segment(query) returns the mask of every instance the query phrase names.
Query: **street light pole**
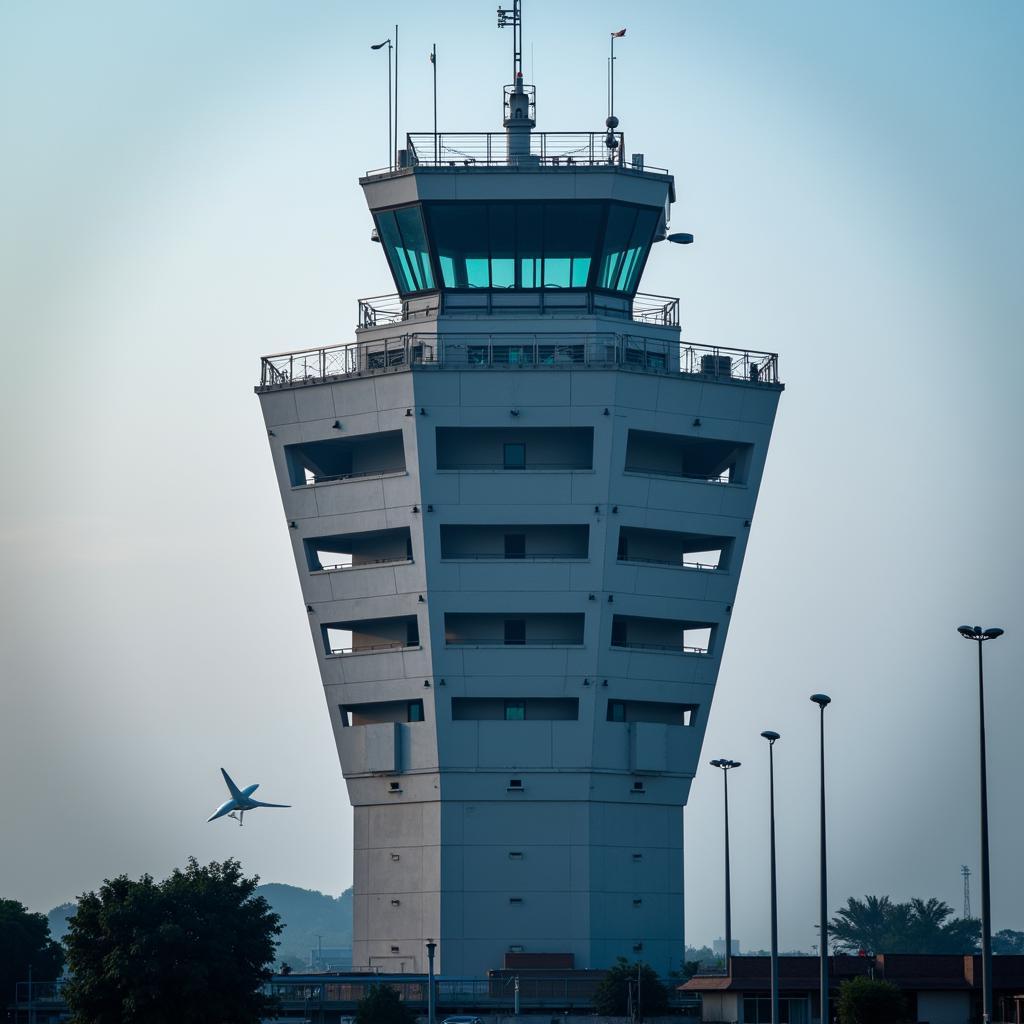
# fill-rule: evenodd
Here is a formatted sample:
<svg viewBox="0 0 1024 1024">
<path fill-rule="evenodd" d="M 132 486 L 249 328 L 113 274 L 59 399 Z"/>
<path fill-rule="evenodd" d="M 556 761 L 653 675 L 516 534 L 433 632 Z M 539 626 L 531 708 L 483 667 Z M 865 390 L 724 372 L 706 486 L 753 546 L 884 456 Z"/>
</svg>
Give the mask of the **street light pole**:
<svg viewBox="0 0 1024 1024">
<path fill-rule="evenodd" d="M 740 767 L 741 763 L 727 759 L 716 759 L 709 762 L 712 766 L 722 769 L 723 773 L 724 795 L 724 814 L 725 836 L 724 840 L 725 874 L 725 972 L 729 975 L 731 968 L 731 896 L 730 873 L 729 820 L 728 795 L 728 770 Z"/>
<path fill-rule="evenodd" d="M 996 639 L 1005 632 L 1000 628 L 989 628 L 983 631 L 980 626 L 961 625 L 958 630 L 961 636 L 978 643 L 979 728 L 980 768 L 981 879 L 982 970 L 982 1022 L 987 1024 L 991 1021 L 993 1008 L 989 852 L 988 809 L 984 691 L 982 645 L 987 640 Z"/>
<path fill-rule="evenodd" d="M 435 1024 L 435 979 L 434 966 L 435 954 L 437 946 L 436 942 L 431 940 L 426 943 L 428 959 L 428 1020 L 427 1024 Z"/>
<path fill-rule="evenodd" d="M 780 734 L 769 729 L 760 733 L 769 743 L 770 791 L 770 879 L 771 901 L 771 1024 L 780 1024 L 779 1013 L 779 972 L 776 851 L 775 830 L 774 779 L 773 753 L 774 743 L 780 738 Z"/>
<path fill-rule="evenodd" d="M 811 694 L 810 700 L 819 706 L 820 712 L 820 930 L 819 943 L 820 965 L 820 1016 L 821 1024 L 829 1024 L 829 994 L 828 931 L 826 834 L 825 779 L 824 732 L 824 710 L 831 702 L 831 698 L 824 693 Z"/>
</svg>

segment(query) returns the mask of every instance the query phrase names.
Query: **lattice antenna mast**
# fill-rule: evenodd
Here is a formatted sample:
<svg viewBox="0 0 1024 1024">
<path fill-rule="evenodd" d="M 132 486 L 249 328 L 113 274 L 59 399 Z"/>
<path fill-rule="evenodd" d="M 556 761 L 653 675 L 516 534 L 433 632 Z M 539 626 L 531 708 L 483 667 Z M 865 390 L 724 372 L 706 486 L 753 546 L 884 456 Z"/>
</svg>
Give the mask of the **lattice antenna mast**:
<svg viewBox="0 0 1024 1024">
<path fill-rule="evenodd" d="M 963 918 L 968 920 L 971 916 L 970 891 L 970 883 L 971 869 L 966 865 L 962 865 L 961 870 L 961 874 L 963 878 Z"/>
<path fill-rule="evenodd" d="M 522 73 L 522 27 L 521 0 L 513 0 L 513 6 L 509 8 L 497 8 L 498 22 L 498 27 L 513 27 L 513 76 L 512 81 L 516 82 Z"/>
</svg>

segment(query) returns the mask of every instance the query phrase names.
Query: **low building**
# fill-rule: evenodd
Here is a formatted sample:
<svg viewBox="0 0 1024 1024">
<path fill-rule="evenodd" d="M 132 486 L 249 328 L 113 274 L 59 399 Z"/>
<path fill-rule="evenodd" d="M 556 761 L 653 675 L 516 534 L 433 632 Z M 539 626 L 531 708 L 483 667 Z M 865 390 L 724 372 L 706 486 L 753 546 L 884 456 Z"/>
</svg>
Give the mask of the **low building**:
<svg viewBox="0 0 1024 1024">
<path fill-rule="evenodd" d="M 841 983 L 863 975 L 895 983 L 907 998 L 908 1020 L 931 1024 L 967 1024 L 981 1019 L 981 956 L 882 954 L 875 956 L 834 955 L 830 960 L 830 988 L 834 1018 Z M 716 975 L 699 975 L 679 987 L 681 993 L 700 995 L 702 1002 L 701 1020 L 706 1024 L 768 1024 L 771 1020 L 770 985 L 770 958 L 765 956 L 732 957 L 729 972 Z M 819 979 L 819 959 L 808 956 L 782 956 L 779 962 L 780 1024 L 820 1024 Z M 994 1021 L 998 1024 L 1024 1024 L 1024 956 L 1002 955 L 993 957 Z"/>
</svg>

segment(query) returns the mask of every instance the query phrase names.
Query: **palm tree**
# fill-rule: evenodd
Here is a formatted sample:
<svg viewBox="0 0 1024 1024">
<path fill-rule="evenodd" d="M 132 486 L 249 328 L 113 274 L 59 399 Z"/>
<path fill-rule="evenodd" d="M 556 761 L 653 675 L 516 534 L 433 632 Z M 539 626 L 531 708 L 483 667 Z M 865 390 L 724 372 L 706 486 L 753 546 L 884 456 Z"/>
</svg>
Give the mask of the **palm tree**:
<svg viewBox="0 0 1024 1024">
<path fill-rule="evenodd" d="M 893 904 L 888 896 L 879 897 L 866 895 L 863 901 L 852 897 L 848 898 L 846 906 L 839 910 L 828 927 L 834 944 L 837 948 L 854 952 L 862 949 L 872 953 L 882 951 L 888 944 L 893 912 Z"/>
</svg>

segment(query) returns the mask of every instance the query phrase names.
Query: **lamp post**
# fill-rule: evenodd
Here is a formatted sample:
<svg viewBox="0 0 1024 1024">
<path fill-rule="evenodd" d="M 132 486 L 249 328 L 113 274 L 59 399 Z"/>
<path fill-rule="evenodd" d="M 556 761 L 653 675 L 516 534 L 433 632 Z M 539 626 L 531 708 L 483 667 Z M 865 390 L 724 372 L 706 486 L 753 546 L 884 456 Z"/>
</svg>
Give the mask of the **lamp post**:
<svg viewBox="0 0 1024 1024">
<path fill-rule="evenodd" d="M 979 730 L 980 764 L 981 879 L 982 970 L 982 1024 L 990 1024 L 993 1008 L 990 894 L 988 814 L 985 717 L 982 646 L 985 641 L 998 638 L 1005 632 L 1000 628 L 990 628 L 983 630 L 978 626 L 960 625 L 958 631 L 962 637 L 978 643 Z"/>
<path fill-rule="evenodd" d="M 709 762 L 713 766 L 719 768 L 723 771 L 725 840 L 724 846 L 725 864 L 725 963 L 726 973 L 730 974 L 731 964 L 731 897 L 730 874 L 729 822 L 728 799 L 728 770 L 740 767 L 741 763 L 727 759 L 716 759 Z"/>
<path fill-rule="evenodd" d="M 831 698 L 825 694 L 817 693 L 810 696 L 810 700 L 819 706 L 820 712 L 820 930 L 819 943 L 820 965 L 820 1016 L 821 1024 L 829 1024 L 829 979 L 828 946 L 827 873 L 826 838 L 825 778 L 824 733 L 824 710 L 831 702 Z"/>
<path fill-rule="evenodd" d="M 392 147 L 392 41 L 390 37 L 383 42 L 371 45 L 371 50 L 379 50 L 386 46 L 388 51 L 388 139 L 389 161 L 389 169 L 394 169 L 394 150 Z"/>
<path fill-rule="evenodd" d="M 780 1024 L 779 1015 L 779 974 L 778 941 L 777 886 L 775 827 L 774 785 L 773 751 L 774 743 L 780 739 L 780 734 L 774 731 L 767 730 L 760 733 L 769 743 L 770 791 L 770 879 L 771 901 L 771 1024 Z"/>
<path fill-rule="evenodd" d="M 435 1024 L 435 982 L 434 963 L 437 944 L 433 940 L 429 940 L 426 944 L 426 948 L 428 957 L 428 1020 L 427 1024 Z"/>
</svg>

